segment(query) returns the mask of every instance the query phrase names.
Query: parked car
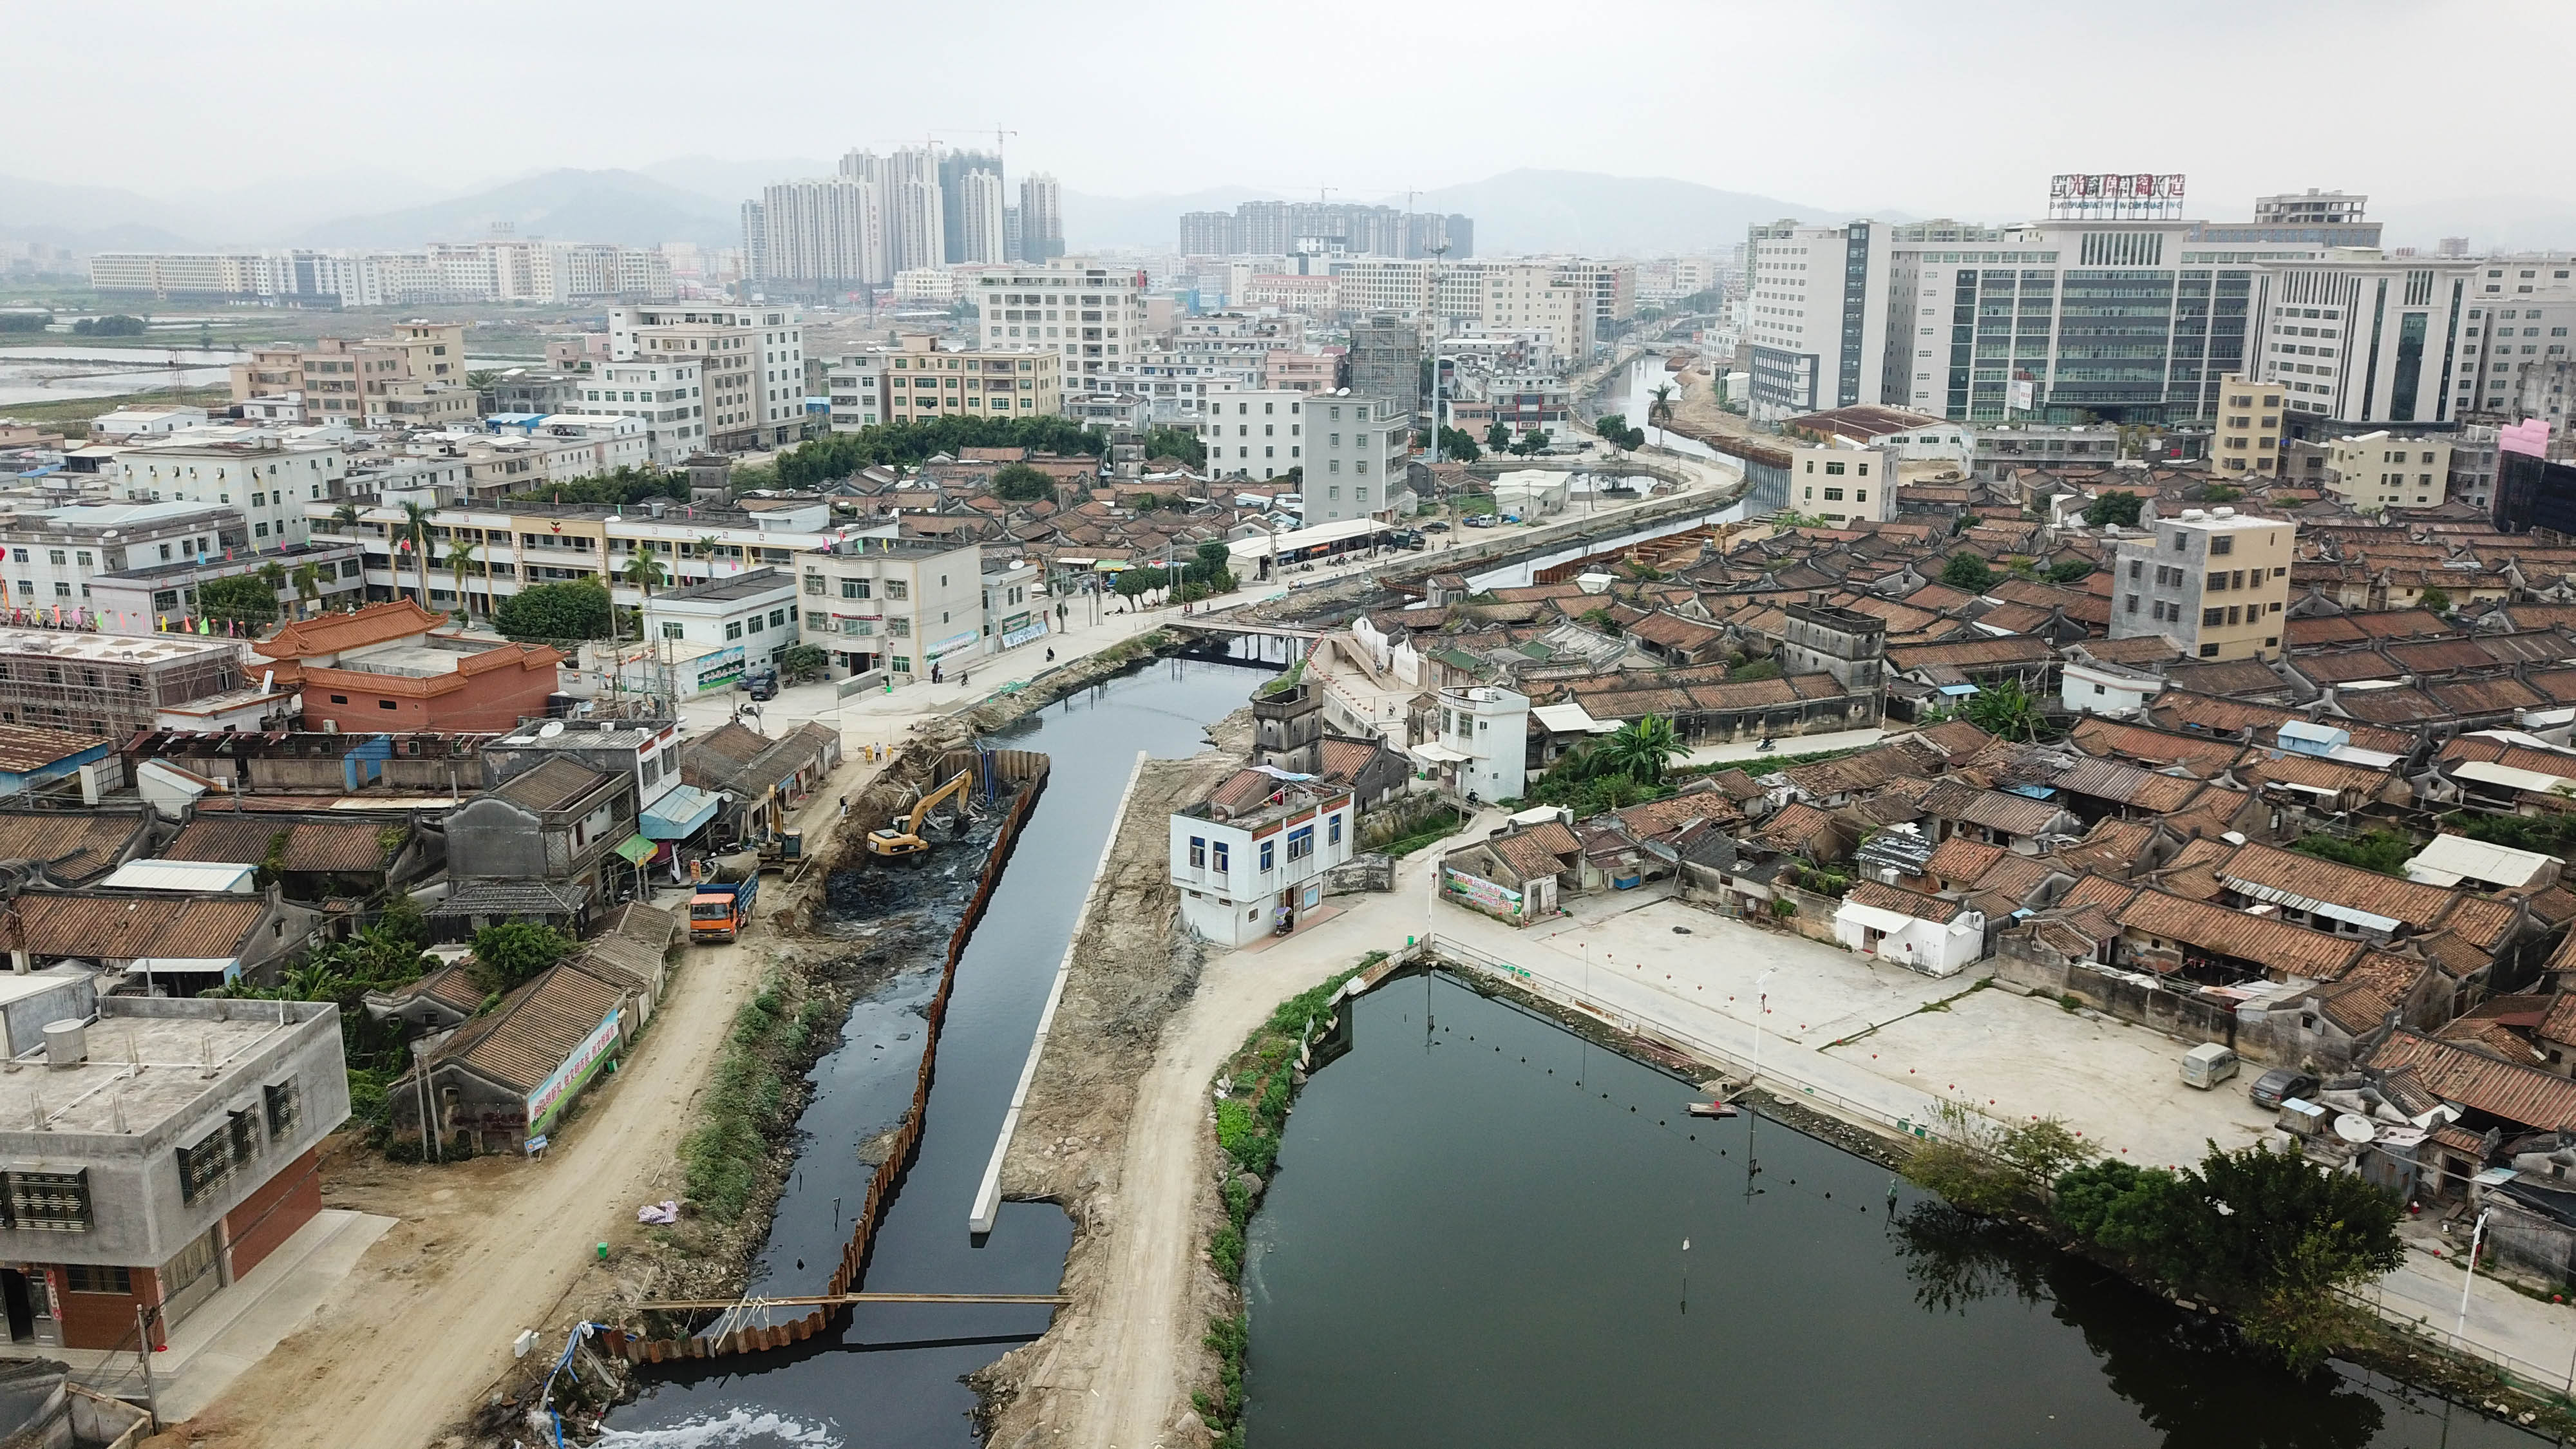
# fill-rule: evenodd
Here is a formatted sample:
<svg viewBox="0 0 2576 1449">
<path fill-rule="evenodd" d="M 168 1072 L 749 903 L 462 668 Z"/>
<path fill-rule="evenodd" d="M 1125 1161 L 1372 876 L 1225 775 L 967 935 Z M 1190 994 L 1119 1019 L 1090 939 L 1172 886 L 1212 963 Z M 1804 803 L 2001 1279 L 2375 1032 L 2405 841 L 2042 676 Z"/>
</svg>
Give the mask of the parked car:
<svg viewBox="0 0 2576 1449">
<path fill-rule="evenodd" d="M 2284 1101 L 2293 1098 L 2308 1098 L 2321 1087 L 2321 1079 L 2315 1075 L 2285 1068 L 2276 1068 L 2263 1073 L 2252 1084 L 2249 1095 L 2254 1106 L 2267 1110 L 2278 1109 Z"/>
<path fill-rule="evenodd" d="M 765 702 L 774 698 L 779 691 L 779 679 L 775 671 L 767 671 L 745 677 L 744 688 L 753 700 Z"/>
<path fill-rule="evenodd" d="M 2220 1083 L 2238 1072 L 2241 1060 L 2232 1049 L 2220 1043 L 2206 1043 L 2192 1047 L 2183 1055 L 2182 1080 L 2188 1086 L 2203 1090 L 2213 1089 Z"/>
<path fill-rule="evenodd" d="M 1470 528 L 1491 528 L 1496 526 L 1496 519 L 1491 515 L 1471 515 L 1462 520 L 1464 526 Z"/>
<path fill-rule="evenodd" d="M 1428 533 L 1450 531 L 1450 526 L 1446 521 L 1433 520 L 1423 524 L 1421 531 Z"/>
</svg>

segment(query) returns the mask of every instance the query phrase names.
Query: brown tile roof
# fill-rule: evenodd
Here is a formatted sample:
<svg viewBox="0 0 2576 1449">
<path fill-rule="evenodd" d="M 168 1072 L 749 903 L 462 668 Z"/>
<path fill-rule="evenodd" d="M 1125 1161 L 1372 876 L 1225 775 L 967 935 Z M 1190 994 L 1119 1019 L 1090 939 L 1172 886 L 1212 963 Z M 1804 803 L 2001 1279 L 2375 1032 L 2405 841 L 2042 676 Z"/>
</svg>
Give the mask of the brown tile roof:
<svg viewBox="0 0 2576 1449">
<path fill-rule="evenodd" d="M 2249 842 L 2213 868 L 2232 889 L 2304 908 L 2317 903 L 2336 905 L 2394 920 L 2419 931 L 2432 928 L 2464 897 L 2452 891 L 2298 852 Z"/>
<path fill-rule="evenodd" d="M 2548 998 L 2549 1004 L 2541 1022 L 2536 1029 L 2536 1035 L 2543 1040 L 2562 1042 L 2576 1042 L 2576 992 L 2561 991 Z"/>
<path fill-rule="evenodd" d="M 1964 720 L 1955 720 L 1914 731 L 1911 737 L 1930 742 L 1944 756 L 1954 758 L 1972 755 L 1995 742 L 1997 737 Z"/>
<path fill-rule="evenodd" d="M 1894 912 L 1937 923 L 1948 923 L 1964 908 L 1962 903 L 1870 880 L 1863 880 L 1850 887 L 1845 898 L 1859 905 Z"/>
<path fill-rule="evenodd" d="M 2073 870 L 2124 874 L 2136 867 L 2154 828 L 2154 822 L 2129 820 L 2107 817 L 2095 824 L 2091 832 L 2080 841 L 2058 845 L 2052 855 Z"/>
<path fill-rule="evenodd" d="M 1580 853 L 1580 845 L 1561 823 L 1553 826 L 1566 835 L 1566 849 L 1562 852 L 1553 849 L 1534 832 L 1519 832 L 1491 838 L 1485 843 L 1488 848 L 1523 881 L 1559 874 L 1565 867 L 1563 856 Z"/>
<path fill-rule="evenodd" d="M 2054 655 L 2047 641 L 2028 636 L 2012 636 L 1925 645 L 1889 647 L 1886 652 L 1891 669 L 1910 671 L 1944 665 L 1962 669 L 1996 668 L 2047 663 Z"/>
<path fill-rule="evenodd" d="M 2120 924 L 2129 931 L 2174 940 L 2214 953 L 2261 965 L 2275 974 L 2328 978 L 2336 976 L 2362 951 L 2361 943 L 2156 890 L 2144 890 L 2117 914 Z"/>
<path fill-rule="evenodd" d="M 245 864 L 265 864 L 278 837 L 285 837 L 276 862 L 285 871 L 363 874 L 380 870 L 391 851 L 379 835 L 389 827 L 373 821 L 287 821 L 270 818 L 244 818 L 235 811 L 205 813 L 189 823 L 159 854 L 166 859 Z"/>
<path fill-rule="evenodd" d="M 572 964 L 555 967 L 505 1000 L 493 1015 L 468 1024 L 434 1058 L 440 1062 L 460 1059 L 477 1074 L 522 1092 L 534 1092 L 628 995 L 624 986 Z"/>
<path fill-rule="evenodd" d="M 260 897 L 99 896 L 25 892 L 0 914 L 0 945 L 41 955 L 123 960 L 142 957 L 231 958 L 267 912 L 267 901 Z"/>
<path fill-rule="evenodd" d="M 142 825 L 138 815 L 86 810 L 82 811 L 0 811 L 0 860 L 25 859 L 46 862 L 48 874 L 55 880 L 76 885 L 107 875 Z"/>
<path fill-rule="evenodd" d="M 453 620 L 445 613 L 426 610 L 409 597 L 391 602 L 369 605 L 350 613 L 330 613 L 282 625 L 275 634 L 252 645 L 254 653 L 280 661 L 305 659 L 410 637 L 451 625 Z"/>
<path fill-rule="evenodd" d="M 2291 692 L 2289 684 L 2259 660 L 2246 660 L 2177 664 L 2164 672 L 2171 686 L 2200 693 L 2235 698 L 2241 697 L 2286 696 Z"/>
<path fill-rule="evenodd" d="M 2276 781 L 2319 789 L 2356 792 L 2365 799 L 2376 796 L 2394 781 L 2391 773 L 2293 751 L 2274 752 L 2250 749 L 2236 771 L 2237 778 L 2250 785 L 2259 786 Z"/>
<path fill-rule="evenodd" d="M 15 773 L 33 772 L 87 750 L 107 745 L 109 741 L 104 737 L 32 726 L 0 724 L 0 771 Z"/>
<path fill-rule="evenodd" d="M 2047 829 L 2062 811 L 2059 805 L 2014 794 L 1980 789 L 1948 779 L 1938 781 L 1920 798 L 1923 812 L 1945 819 L 1963 821 L 2018 836 L 2035 835 Z"/>
<path fill-rule="evenodd" d="M 1976 841 L 1966 836 L 1953 835 L 1938 846 L 1926 862 L 1925 872 L 1949 889 L 1967 889 L 2002 857 L 2012 853 L 2003 847 Z"/>
<path fill-rule="evenodd" d="M 2195 778 L 2208 779 L 2222 772 L 2239 759 L 2243 747 L 2231 741 L 2214 740 L 2205 735 L 2180 734 L 2088 716 L 2076 724 L 2067 742 L 2088 754 L 2126 759 L 2156 768 L 2180 766 Z"/>
<path fill-rule="evenodd" d="M 1779 849 L 1795 852 L 1807 851 L 1820 834 L 1831 830 L 1833 822 L 1826 812 L 1804 803 L 1792 803 L 1765 820 L 1755 834 L 1755 839 Z"/>
<path fill-rule="evenodd" d="M 2279 724 L 2310 720 L 2305 711 L 2217 697 L 2169 688 L 2149 702 L 2147 709 L 2150 720 L 2164 729 L 2180 731 L 2188 727 L 2207 733 L 2233 734 L 2250 729 L 2256 742 L 2271 744 Z M 2355 747 L 2402 754 L 2414 748 L 2415 736 L 2362 721 L 2337 719 L 2324 722 L 2348 732 Z"/>
<path fill-rule="evenodd" d="M 532 811 L 545 812 L 564 808 L 612 778 L 566 757 L 553 757 L 496 787 L 490 793 Z"/>
<path fill-rule="evenodd" d="M 2543 1129 L 2576 1128 L 2576 1082 L 2521 1064 L 2497 1061 L 2481 1053 L 2406 1030 L 2398 1030 L 2364 1059 L 2363 1066 L 2384 1070 L 2412 1069 L 2428 1089 L 2443 1099 L 2522 1126 Z"/>
</svg>

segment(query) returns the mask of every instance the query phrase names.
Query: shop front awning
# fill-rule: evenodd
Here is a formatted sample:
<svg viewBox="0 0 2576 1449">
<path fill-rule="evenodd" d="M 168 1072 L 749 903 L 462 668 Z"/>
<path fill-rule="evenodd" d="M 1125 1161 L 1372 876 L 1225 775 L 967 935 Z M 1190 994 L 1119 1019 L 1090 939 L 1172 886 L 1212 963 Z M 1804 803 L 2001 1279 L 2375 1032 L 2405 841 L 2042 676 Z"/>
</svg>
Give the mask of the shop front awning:
<svg viewBox="0 0 2576 1449">
<path fill-rule="evenodd" d="M 683 784 L 674 787 L 642 812 L 640 826 L 642 836 L 656 841 L 685 839 L 712 821 L 722 804 L 722 794 Z"/>
<path fill-rule="evenodd" d="M 614 852 L 631 864 L 642 865 L 654 855 L 658 847 L 652 840 L 641 834 L 631 836 L 617 847 Z"/>
</svg>

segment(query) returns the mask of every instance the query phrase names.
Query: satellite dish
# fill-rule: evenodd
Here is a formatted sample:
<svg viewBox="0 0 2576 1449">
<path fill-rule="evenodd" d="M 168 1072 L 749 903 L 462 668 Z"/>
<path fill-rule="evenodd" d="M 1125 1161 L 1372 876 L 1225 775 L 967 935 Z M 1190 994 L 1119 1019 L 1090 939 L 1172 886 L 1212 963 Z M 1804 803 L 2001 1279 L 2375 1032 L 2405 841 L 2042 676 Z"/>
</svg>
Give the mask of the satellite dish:
<svg viewBox="0 0 2576 1449">
<path fill-rule="evenodd" d="M 541 726 L 538 732 L 539 739 L 550 739 L 561 735 L 564 731 L 565 727 L 561 720 L 552 720 Z"/>
<path fill-rule="evenodd" d="M 2332 1129 L 2336 1136 L 2345 1142 L 2356 1145 L 2367 1144 L 2375 1138 L 2376 1130 L 2368 1120 L 2358 1115 L 2346 1113 L 2335 1118 Z"/>
</svg>

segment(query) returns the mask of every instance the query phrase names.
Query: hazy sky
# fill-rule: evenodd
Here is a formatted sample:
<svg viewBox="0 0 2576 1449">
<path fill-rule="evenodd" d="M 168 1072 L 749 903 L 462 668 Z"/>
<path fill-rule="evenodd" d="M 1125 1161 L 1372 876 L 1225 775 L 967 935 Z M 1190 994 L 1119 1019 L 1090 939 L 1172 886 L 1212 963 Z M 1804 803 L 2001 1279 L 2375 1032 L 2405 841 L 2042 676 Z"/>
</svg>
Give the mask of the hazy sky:
<svg viewBox="0 0 2576 1449">
<path fill-rule="evenodd" d="M 2239 215 L 2254 192 L 2316 185 L 2418 204 L 2462 196 L 2567 196 L 2576 166 L 2556 124 L 2576 23 L 2570 0 L 2154 0 L 2150 3 L 1864 0 L 1301 3 L 785 3 L 640 0 L 440 0 L 436 3 L 19 0 L 9 8 L 11 124 L 0 128 L 0 173 L 161 193 L 362 172 L 456 188 L 556 166 L 631 167 L 680 156 L 831 158 L 847 147 L 1011 127 L 1010 169 L 1051 169 L 1076 191 L 1130 196 L 1232 184 L 1365 196 L 1465 182 L 1524 165 L 1668 176 L 1816 204 L 2002 219 L 2034 211 L 2053 170 L 2185 171 L 2197 215 Z"/>
</svg>

